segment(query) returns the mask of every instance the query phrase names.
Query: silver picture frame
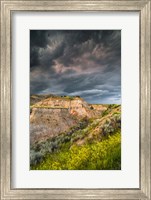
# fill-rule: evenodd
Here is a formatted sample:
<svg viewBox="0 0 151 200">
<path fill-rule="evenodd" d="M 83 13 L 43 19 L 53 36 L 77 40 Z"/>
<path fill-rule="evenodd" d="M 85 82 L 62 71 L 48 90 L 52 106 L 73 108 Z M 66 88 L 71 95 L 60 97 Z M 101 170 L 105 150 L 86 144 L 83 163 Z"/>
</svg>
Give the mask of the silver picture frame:
<svg viewBox="0 0 151 200">
<path fill-rule="evenodd" d="M 0 196 L 2 200 L 11 199 L 41 199 L 96 199 L 126 199 L 151 200 L 151 60 L 151 50 L 151 0 L 102 0 L 98 1 L 92 0 L 81 1 L 75 0 L 70 1 L 66 0 L 55 1 L 53 0 L 45 1 L 15 0 L 9 1 L 5 0 L 1 0 L 1 40 L 0 44 L 1 52 L 1 66 L 0 70 L 1 76 L 0 80 L 1 84 L 0 110 L 1 120 L 0 125 L 1 133 L 0 146 L 1 144 L 0 156 L 1 166 L 0 164 L 1 176 L 1 182 L 0 180 L 1 187 Z M 99 188 L 93 189 L 52 189 L 45 188 L 47 189 L 15 189 L 11 188 L 11 180 L 12 176 L 11 171 L 12 155 L 11 151 L 12 145 L 12 120 L 11 103 L 12 99 L 11 78 L 11 59 L 12 61 L 11 52 L 11 30 L 12 26 L 11 19 L 13 11 L 40 11 L 44 12 L 49 11 L 108 11 L 121 11 L 119 12 L 131 11 L 138 12 L 140 21 L 140 95 L 140 107 L 139 111 L 140 123 L 140 147 L 139 151 L 140 155 L 140 187 L 137 189 L 103 189 Z"/>
</svg>

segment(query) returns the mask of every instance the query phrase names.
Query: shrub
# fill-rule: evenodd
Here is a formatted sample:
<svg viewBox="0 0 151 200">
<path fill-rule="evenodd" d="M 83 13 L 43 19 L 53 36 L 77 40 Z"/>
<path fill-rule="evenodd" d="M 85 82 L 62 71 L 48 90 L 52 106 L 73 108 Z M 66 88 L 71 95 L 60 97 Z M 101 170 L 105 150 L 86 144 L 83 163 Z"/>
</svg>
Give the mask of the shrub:
<svg viewBox="0 0 151 200">
<path fill-rule="evenodd" d="M 90 109 L 93 110 L 94 109 L 93 106 L 90 106 Z"/>
<path fill-rule="evenodd" d="M 119 114 L 114 114 L 111 118 L 106 120 L 106 121 L 100 128 L 100 132 L 103 136 L 107 136 L 112 134 L 121 129 L 121 115 Z"/>
<path fill-rule="evenodd" d="M 34 165 L 36 165 L 40 163 L 41 162 L 42 162 L 44 155 L 43 156 L 42 152 L 36 152 L 33 150 L 31 150 L 30 153 L 30 162 L 31 166 Z"/>
</svg>

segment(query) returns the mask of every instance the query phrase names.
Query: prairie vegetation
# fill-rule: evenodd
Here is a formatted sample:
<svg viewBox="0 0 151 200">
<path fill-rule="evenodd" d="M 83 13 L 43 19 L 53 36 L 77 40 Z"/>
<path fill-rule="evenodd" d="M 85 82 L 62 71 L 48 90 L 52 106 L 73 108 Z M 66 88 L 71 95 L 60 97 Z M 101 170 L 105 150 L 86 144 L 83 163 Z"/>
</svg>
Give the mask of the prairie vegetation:
<svg viewBox="0 0 151 200">
<path fill-rule="evenodd" d="M 101 142 L 88 143 L 84 145 L 80 146 L 79 146 L 75 144 L 70 147 L 71 148 L 67 147 L 70 145 L 65 145 L 60 151 L 56 151 L 55 153 L 48 154 L 46 155 L 44 160 L 38 164 L 32 167 L 32 169 L 41 170 L 119 170 L 121 167 L 121 146 L 120 133 L 116 132 L 113 136 L 110 136 Z"/>
<path fill-rule="evenodd" d="M 117 170 L 121 169 L 121 106 L 113 104 L 114 105 L 104 105 L 108 108 L 100 114 L 97 118 L 89 118 L 85 117 L 78 122 L 77 125 L 73 126 L 68 130 L 46 140 L 37 142 L 31 145 L 30 152 L 30 165 L 32 170 Z"/>
</svg>

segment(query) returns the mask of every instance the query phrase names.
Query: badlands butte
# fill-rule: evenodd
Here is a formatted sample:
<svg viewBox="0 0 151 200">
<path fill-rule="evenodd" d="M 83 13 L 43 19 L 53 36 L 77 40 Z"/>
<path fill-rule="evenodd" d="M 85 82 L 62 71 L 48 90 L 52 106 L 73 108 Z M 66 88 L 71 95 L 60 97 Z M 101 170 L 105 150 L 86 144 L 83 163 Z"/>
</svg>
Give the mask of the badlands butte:
<svg viewBox="0 0 151 200">
<path fill-rule="evenodd" d="M 120 169 L 120 146 L 121 118 L 121 106 L 116 104 L 88 104 L 85 100 L 78 96 L 73 97 L 71 96 L 58 96 L 50 94 L 51 95 L 31 95 L 30 100 L 30 161 L 31 169 Z M 92 152 L 91 153 L 92 146 L 102 145 Z M 93 154 L 99 155 L 97 160 L 93 159 L 94 155 Z M 101 153 L 101 148 L 104 148 L 105 154 Z M 88 158 L 83 158 L 83 155 L 87 153 Z M 100 156 L 107 154 L 106 155 L 109 159 Z M 75 154 L 77 156 L 78 153 L 79 157 L 75 160 Z M 83 148 L 90 149 L 85 152 Z M 72 152 L 74 147 L 77 152 Z"/>
</svg>

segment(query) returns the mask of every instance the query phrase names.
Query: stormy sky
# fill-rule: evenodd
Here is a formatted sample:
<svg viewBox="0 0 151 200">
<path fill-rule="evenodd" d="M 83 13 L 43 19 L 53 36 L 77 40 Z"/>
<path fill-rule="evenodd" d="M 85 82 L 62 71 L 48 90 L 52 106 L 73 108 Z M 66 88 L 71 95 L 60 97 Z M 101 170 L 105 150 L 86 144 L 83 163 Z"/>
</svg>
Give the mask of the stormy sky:
<svg viewBox="0 0 151 200">
<path fill-rule="evenodd" d="M 74 96 L 80 96 L 90 103 L 101 104 L 110 104 L 114 103 L 121 104 L 121 31 L 119 30 L 31 30 L 30 33 L 30 94 L 50 94 Z"/>
</svg>

